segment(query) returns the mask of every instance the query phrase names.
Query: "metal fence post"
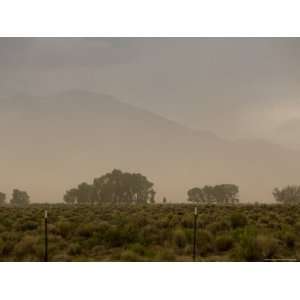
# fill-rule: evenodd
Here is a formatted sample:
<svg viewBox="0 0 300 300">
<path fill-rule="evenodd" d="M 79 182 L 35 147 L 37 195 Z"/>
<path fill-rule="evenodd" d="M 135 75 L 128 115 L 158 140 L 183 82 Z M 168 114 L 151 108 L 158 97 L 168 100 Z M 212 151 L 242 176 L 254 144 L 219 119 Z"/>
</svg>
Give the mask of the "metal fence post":
<svg viewBox="0 0 300 300">
<path fill-rule="evenodd" d="M 48 262 L 48 214 L 47 210 L 45 210 L 44 217 L 44 225 L 45 225 L 44 229 L 44 233 L 45 241 L 44 239 L 45 244 L 44 247 L 45 245 L 44 260 L 46 262 Z"/>
<path fill-rule="evenodd" d="M 197 222 L 198 212 L 197 207 L 195 207 L 194 212 L 194 231 L 193 248 L 193 261 L 196 261 L 197 243 Z"/>
</svg>

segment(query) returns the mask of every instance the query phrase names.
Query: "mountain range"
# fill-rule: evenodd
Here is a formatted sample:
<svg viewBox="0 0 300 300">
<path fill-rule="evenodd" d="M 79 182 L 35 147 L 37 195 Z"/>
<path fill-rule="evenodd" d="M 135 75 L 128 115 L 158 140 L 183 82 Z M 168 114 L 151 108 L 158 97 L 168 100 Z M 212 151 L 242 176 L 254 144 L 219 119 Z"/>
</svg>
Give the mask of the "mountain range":
<svg viewBox="0 0 300 300">
<path fill-rule="evenodd" d="M 0 99 L 0 123 L 1 151 L 0 160 L 1 170 L 0 191 L 8 193 L 14 188 L 27 190 L 34 202 L 60 202 L 66 190 L 84 181 L 90 182 L 95 178 L 115 168 L 133 172 L 139 172 L 147 176 L 155 185 L 158 201 L 165 197 L 171 202 L 185 202 L 187 189 L 198 186 L 226 183 L 234 183 L 240 186 L 240 197 L 242 202 L 272 202 L 272 188 L 297 183 L 300 170 L 299 151 L 287 149 L 281 146 L 262 140 L 229 140 L 223 139 L 208 131 L 194 130 L 155 114 L 120 101 L 109 95 L 80 90 L 69 90 L 69 91 L 42 96 L 20 95 Z"/>
</svg>

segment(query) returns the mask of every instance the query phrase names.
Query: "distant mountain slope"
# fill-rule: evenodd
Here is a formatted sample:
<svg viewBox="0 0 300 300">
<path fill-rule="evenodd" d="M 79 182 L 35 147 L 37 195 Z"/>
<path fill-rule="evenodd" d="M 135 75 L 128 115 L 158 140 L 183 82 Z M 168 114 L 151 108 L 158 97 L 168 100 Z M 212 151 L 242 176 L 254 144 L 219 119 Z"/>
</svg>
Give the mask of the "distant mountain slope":
<svg viewBox="0 0 300 300">
<path fill-rule="evenodd" d="M 300 150 L 300 119 L 298 118 L 293 118 L 286 121 L 281 124 L 270 133 L 270 138 L 275 141 L 292 149 L 295 149 Z"/>
<path fill-rule="evenodd" d="M 223 183 L 237 183 L 240 187 L 242 201 L 272 201 L 272 187 L 298 182 L 300 170 L 299 152 L 287 150 L 279 146 L 260 141 L 235 142 L 223 140 L 208 132 L 194 131 L 149 112 L 118 101 L 111 96 L 76 90 L 45 97 L 19 96 L 12 98 L 0 99 L 0 125 L 1 147 L 0 165 L 3 173 L 0 182 L 0 191 L 8 192 L 15 187 L 26 189 L 32 196 L 32 201 L 60 201 L 65 190 L 83 181 L 90 181 L 95 177 L 115 168 L 143 173 L 154 182 L 159 200 L 164 195 L 171 201 L 185 201 L 187 189 L 196 185 Z"/>
</svg>

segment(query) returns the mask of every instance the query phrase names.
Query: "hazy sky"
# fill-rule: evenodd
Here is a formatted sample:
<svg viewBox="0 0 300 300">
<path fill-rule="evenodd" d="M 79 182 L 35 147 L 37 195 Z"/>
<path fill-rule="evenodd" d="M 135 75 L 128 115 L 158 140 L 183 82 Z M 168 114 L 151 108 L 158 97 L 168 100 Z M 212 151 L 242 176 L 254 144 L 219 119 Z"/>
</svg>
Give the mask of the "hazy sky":
<svg viewBox="0 0 300 300">
<path fill-rule="evenodd" d="M 242 201 L 271 201 L 273 187 L 299 183 L 300 166 L 298 162 L 299 152 L 272 145 L 257 139 L 270 140 L 288 148 L 300 148 L 300 90 L 300 39 L 291 38 L 279 39 L 245 38 L 237 39 L 177 38 L 19 38 L 0 38 L 0 127 L 1 144 L 0 166 L 6 177 L 0 181 L 0 190 L 7 193 L 17 186 L 29 191 L 34 201 L 60 201 L 66 189 L 116 168 L 144 173 L 154 182 L 160 198 L 166 196 L 174 201 L 185 201 L 187 188 L 198 185 L 225 183 L 235 183 L 240 186 Z M 210 131 L 222 138 L 218 138 L 202 130 Z M 190 131 L 184 127 L 189 127 L 200 131 Z M 252 139 L 248 143 L 239 139 Z M 166 118 L 177 122 L 168 122 Z"/>
<path fill-rule="evenodd" d="M 299 99 L 300 63 L 300 39 L 294 38 L 234 38 L 221 39 L 195 38 L 81 38 L 0 38 L 0 94 L 5 95 L 25 93 L 41 95 L 75 88 L 105 93 L 121 100 L 149 110 L 193 128 L 209 130 L 227 138 L 266 138 L 285 143 L 290 146 L 296 145 L 300 130 L 300 103 Z"/>
</svg>

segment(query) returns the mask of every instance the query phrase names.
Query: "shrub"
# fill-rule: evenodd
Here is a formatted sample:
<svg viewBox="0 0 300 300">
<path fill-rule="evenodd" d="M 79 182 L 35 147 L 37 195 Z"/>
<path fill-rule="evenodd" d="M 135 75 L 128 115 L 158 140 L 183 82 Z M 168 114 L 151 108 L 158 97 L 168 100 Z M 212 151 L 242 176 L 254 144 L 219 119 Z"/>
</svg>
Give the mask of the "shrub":
<svg viewBox="0 0 300 300">
<path fill-rule="evenodd" d="M 142 256 L 146 254 L 146 250 L 144 246 L 138 243 L 133 243 L 135 244 L 131 244 L 128 248 L 130 250 L 138 254 L 138 255 L 142 255 Z"/>
<path fill-rule="evenodd" d="M 105 246 L 103 245 L 96 245 L 98 246 L 94 246 L 91 250 L 91 254 L 97 256 L 101 255 L 105 252 L 107 252 Z"/>
<path fill-rule="evenodd" d="M 98 231 L 102 236 L 110 227 L 110 226 L 109 222 L 105 221 L 101 221 L 98 225 Z"/>
<path fill-rule="evenodd" d="M 123 239 L 120 230 L 115 226 L 111 226 L 107 231 L 105 235 L 105 242 L 107 242 L 110 247 L 118 247 L 122 246 L 123 242 Z"/>
<path fill-rule="evenodd" d="M 285 223 L 293 226 L 294 224 L 295 226 L 295 222 L 296 222 L 294 218 L 290 216 L 287 216 L 285 219 Z"/>
<path fill-rule="evenodd" d="M 293 249 L 295 246 L 296 241 L 296 237 L 292 232 L 288 231 L 287 231 L 282 234 L 282 239 L 285 243 L 286 245 L 289 249 Z"/>
<path fill-rule="evenodd" d="M 261 249 L 258 245 L 255 232 L 250 229 L 246 229 L 240 236 L 240 241 L 239 245 L 235 248 L 235 251 L 233 255 L 237 260 L 242 261 L 260 261 L 263 259 L 263 255 Z"/>
<path fill-rule="evenodd" d="M 35 255 L 35 246 L 37 243 L 38 242 L 37 237 L 36 237 L 29 235 L 25 235 L 22 239 L 22 240 L 17 243 L 14 248 L 14 252 L 15 252 L 17 258 L 24 258 L 27 254 L 33 255 L 31 254 Z"/>
<path fill-rule="evenodd" d="M 137 254 L 130 250 L 125 250 L 121 253 L 120 258 L 120 260 L 123 261 L 135 262 L 140 260 L 140 258 Z"/>
<path fill-rule="evenodd" d="M 162 261 L 171 262 L 176 261 L 176 256 L 173 250 L 169 249 L 164 249 L 160 250 L 160 251 L 157 256 L 157 261 Z"/>
<path fill-rule="evenodd" d="M 194 222 L 194 218 L 193 216 L 189 214 L 190 215 L 185 215 L 182 219 L 181 223 L 183 227 L 189 228 L 193 228 Z"/>
<path fill-rule="evenodd" d="M 0 233 L 5 232 L 6 231 L 6 227 L 4 225 L 0 224 Z"/>
<path fill-rule="evenodd" d="M 227 221 L 223 220 L 224 221 L 219 221 L 212 223 L 207 226 L 207 230 L 208 230 L 214 234 L 220 233 L 221 232 L 228 231 L 230 229 L 230 225 Z"/>
<path fill-rule="evenodd" d="M 69 248 L 68 254 L 71 255 L 77 255 L 81 254 L 81 248 L 79 244 L 77 243 L 72 243 Z"/>
<path fill-rule="evenodd" d="M 20 224 L 20 229 L 23 231 L 27 231 L 36 230 L 38 228 L 39 224 L 36 222 L 28 220 L 29 221 L 26 221 L 22 224 Z"/>
<path fill-rule="evenodd" d="M 137 234 L 137 241 L 142 244 L 145 245 L 149 245 L 158 242 L 160 239 L 160 235 L 161 231 L 153 224 L 154 225 L 146 225 L 145 227 L 141 228 Z"/>
<path fill-rule="evenodd" d="M 240 213 L 235 213 L 231 215 L 230 219 L 232 228 L 234 228 L 243 227 L 247 225 L 247 217 L 244 215 Z"/>
<path fill-rule="evenodd" d="M 205 230 L 199 230 L 197 234 L 197 250 L 198 254 L 205 256 L 208 254 L 213 252 L 214 250 L 213 238 L 210 232 L 209 232 Z"/>
<path fill-rule="evenodd" d="M 49 234 L 48 237 L 48 250 L 49 260 L 52 260 L 52 257 L 59 255 L 68 251 L 68 248 L 70 244 L 70 242 L 66 240 L 61 236 L 59 235 L 55 235 Z"/>
<path fill-rule="evenodd" d="M 130 223 L 118 229 L 121 231 L 121 232 L 123 243 L 133 243 L 138 241 L 138 227 L 135 227 Z M 154 239 L 155 233 L 156 235 L 155 229 L 154 227 L 150 225 L 146 225 L 143 230 L 147 231 L 145 233 L 151 240 Z"/>
<path fill-rule="evenodd" d="M 64 220 L 60 220 L 62 221 L 57 222 L 56 226 L 58 230 L 58 232 L 62 237 L 66 238 L 70 233 L 72 229 L 72 224 L 69 222 Z"/>
<path fill-rule="evenodd" d="M 4 251 L 5 245 L 5 243 L 1 237 L 0 240 L 0 258 L 2 256 Z"/>
<path fill-rule="evenodd" d="M 80 225 L 78 229 L 77 228 L 77 233 L 82 237 L 83 237 L 87 238 L 92 236 L 94 232 L 96 232 L 98 228 L 96 224 L 92 223 L 86 223 L 88 224 L 84 224 Z"/>
<path fill-rule="evenodd" d="M 5 241 L 2 251 L 2 255 L 5 256 L 6 256 L 10 255 L 13 251 L 15 244 L 13 241 Z"/>
<path fill-rule="evenodd" d="M 295 230 L 298 235 L 300 234 L 300 221 L 296 222 L 295 227 L 294 225 Z"/>
<path fill-rule="evenodd" d="M 179 248 L 184 248 L 186 245 L 186 236 L 184 230 L 181 228 L 176 228 L 173 233 L 173 238 L 175 245 Z"/>
<path fill-rule="evenodd" d="M 279 248 L 279 242 L 278 240 L 274 238 L 269 236 L 260 235 L 256 237 L 257 245 L 257 246 L 261 251 L 264 258 L 269 259 L 274 258 Z"/>
<path fill-rule="evenodd" d="M 221 252 L 230 250 L 233 246 L 234 242 L 233 238 L 229 235 L 223 235 L 216 238 L 216 247 L 218 251 L 222 251 Z"/>
</svg>

